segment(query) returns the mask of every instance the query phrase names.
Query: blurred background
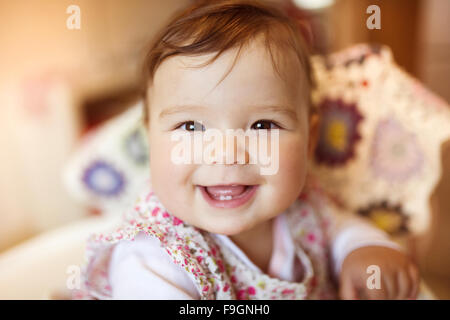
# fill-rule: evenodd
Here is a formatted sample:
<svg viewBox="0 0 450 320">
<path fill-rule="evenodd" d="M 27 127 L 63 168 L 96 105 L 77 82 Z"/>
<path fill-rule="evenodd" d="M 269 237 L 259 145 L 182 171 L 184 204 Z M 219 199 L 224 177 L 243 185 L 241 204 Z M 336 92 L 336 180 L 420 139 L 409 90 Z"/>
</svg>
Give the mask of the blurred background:
<svg viewBox="0 0 450 320">
<path fill-rule="evenodd" d="M 76 147 L 86 134 L 108 119 L 128 108 L 139 96 L 139 82 L 141 57 L 150 40 L 157 30 L 176 10 L 188 4 L 191 0 L 15 0 L 0 0 L 0 254 L 42 233 L 96 214 L 96 210 L 82 205 L 69 195 L 61 177 L 62 169 Z M 450 49 L 449 24 L 450 0 L 272 0 L 282 6 L 293 16 L 305 23 L 305 30 L 309 34 L 314 53 L 327 54 L 360 42 L 375 42 L 390 45 L 397 63 L 445 100 L 450 102 Z M 381 8 L 382 30 L 368 30 L 366 8 L 374 3 Z M 80 29 L 69 29 L 66 24 L 71 14 L 66 11 L 71 4 L 80 7 Z"/>
</svg>

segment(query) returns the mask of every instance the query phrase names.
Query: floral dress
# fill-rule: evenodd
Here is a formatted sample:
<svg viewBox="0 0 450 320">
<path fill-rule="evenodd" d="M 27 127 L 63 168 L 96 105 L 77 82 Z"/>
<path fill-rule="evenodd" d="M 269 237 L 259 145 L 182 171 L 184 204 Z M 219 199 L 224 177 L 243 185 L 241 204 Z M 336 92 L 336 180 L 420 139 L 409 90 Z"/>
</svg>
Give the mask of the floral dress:
<svg viewBox="0 0 450 320">
<path fill-rule="evenodd" d="M 303 277 L 300 282 L 285 281 L 270 276 L 259 270 L 252 270 L 234 253 L 211 234 L 188 224 L 168 213 L 156 196 L 152 191 L 147 190 L 139 197 L 133 210 L 126 213 L 123 226 L 108 235 L 94 235 L 89 239 L 87 249 L 87 263 L 83 271 L 83 288 L 74 294 L 74 298 L 89 299 L 112 299 L 112 290 L 108 277 L 108 268 L 114 246 L 120 241 L 133 241 L 138 233 L 143 232 L 158 239 L 161 245 L 174 262 L 184 269 L 195 284 L 201 299 L 332 299 L 337 296 L 331 277 L 328 249 L 327 231 L 332 221 L 328 218 L 327 211 L 331 208 L 318 192 L 303 193 L 287 211 L 281 214 L 286 215 L 290 233 L 296 247 L 296 254 L 303 267 Z"/>
</svg>

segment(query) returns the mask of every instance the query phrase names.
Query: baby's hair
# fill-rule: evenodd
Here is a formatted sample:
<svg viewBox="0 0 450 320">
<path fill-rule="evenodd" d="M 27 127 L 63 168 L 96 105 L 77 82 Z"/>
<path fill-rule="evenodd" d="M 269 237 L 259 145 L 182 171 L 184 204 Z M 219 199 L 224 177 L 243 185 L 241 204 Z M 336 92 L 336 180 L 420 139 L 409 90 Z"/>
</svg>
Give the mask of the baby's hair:
<svg viewBox="0 0 450 320">
<path fill-rule="evenodd" d="M 243 47 L 247 45 L 259 35 L 263 35 L 264 44 L 270 55 L 274 69 L 281 76 L 278 59 L 282 59 L 288 54 L 289 50 L 294 53 L 300 65 L 299 73 L 308 93 L 307 102 L 310 110 L 310 103 L 309 94 L 312 84 L 308 50 L 298 25 L 279 9 L 265 2 L 254 0 L 204 0 L 196 2 L 173 17 L 169 23 L 157 34 L 146 56 L 144 67 L 143 93 L 144 97 L 144 119 L 146 124 L 148 118 L 147 95 L 147 88 L 152 84 L 155 73 L 157 69 L 165 59 L 178 55 L 187 56 L 198 56 L 208 54 L 214 54 L 211 59 L 200 66 L 205 66 L 212 63 L 224 52 L 233 48 L 238 48 L 238 52 L 232 66 L 222 80 L 226 77 L 235 64 Z M 280 54 L 277 60 L 276 53 Z"/>
</svg>

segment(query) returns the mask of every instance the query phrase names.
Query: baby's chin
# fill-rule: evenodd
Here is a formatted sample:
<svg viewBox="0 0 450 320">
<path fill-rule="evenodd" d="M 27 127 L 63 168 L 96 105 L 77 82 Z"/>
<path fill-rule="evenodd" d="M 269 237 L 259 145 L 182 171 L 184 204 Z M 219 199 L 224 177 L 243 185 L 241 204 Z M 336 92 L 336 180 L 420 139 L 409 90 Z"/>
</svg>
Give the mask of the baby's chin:
<svg viewBox="0 0 450 320">
<path fill-rule="evenodd" d="M 203 211 L 197 211 L 196 218 L 191 224 L 198 228 L 212 233 L 230 236 L 234 236 L 250 230 L 260 224 L 266 222 L 281 213 L 280 211 L 275 208 L 262 207 L 255 205 L 255 206 L 241 210 L 236 211 L 234 210 L 227 210 L 215 209 Z"/>
<path fill-rule="evenodd" d="M 228 219 L 230 220 L 226 222 L 220 221 L 215 222 L 214 219 L 210 219 L 207 223 L 203 223 L 193 224 L 198 228 L 204 230 L 208 232 L 216 234 L 220 234 L 228 236 L 234 236 L 252 229 L 258 222 L 247 223 L 241 220 L 237 221 L 233 219 Z M 260 223 L 270 219 L 264 219 L 258 223 Z"/>
</svg>

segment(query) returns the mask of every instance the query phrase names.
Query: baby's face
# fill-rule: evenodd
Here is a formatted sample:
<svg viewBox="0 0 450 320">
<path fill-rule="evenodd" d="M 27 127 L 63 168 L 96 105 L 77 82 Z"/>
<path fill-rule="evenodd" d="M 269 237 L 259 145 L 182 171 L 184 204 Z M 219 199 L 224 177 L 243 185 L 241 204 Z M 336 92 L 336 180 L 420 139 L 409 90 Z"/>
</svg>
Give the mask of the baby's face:
<svg viewBox="0 0 450 320">
<path fill-rule="evenodd" d="M 248 230 L 260 223 L 277 216 L 290 206 L 300 194 L 305 182 L 309 136 L 308 115 L 305 96 L 308 92 L 301 92 L 297 68 L 284 69 L 288 81 L 283 81 L 273 68 L 270 56 L 262 45 L 254 41 L 241 55 L 230 73 L 223 79 L 235 59 L 236 50 L 226 51 L 213 63 L 203 67 L 192 67 L 208 60 L 211 56 L 194 57 L 175 56 L 164 61 L 157 70 L 148 93 L 150 158 L 153 190 L 170 213 L 190 224 L 210 232 L 232 235 Z M 259 164 L 176 164 L 172 158 L 172 150 L 179 142 L 170 139 L 174 131 L 205 130 L 213 128 L 224 132 L 228 129 L 258 130 L 262 128 L 271 130 L 280 129 L 277 144 L 279 159 L 278 171 L 274 174 L 262 175 Z"/>
</svg>

